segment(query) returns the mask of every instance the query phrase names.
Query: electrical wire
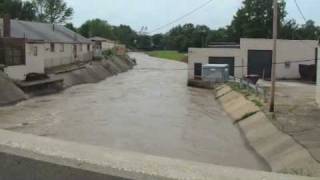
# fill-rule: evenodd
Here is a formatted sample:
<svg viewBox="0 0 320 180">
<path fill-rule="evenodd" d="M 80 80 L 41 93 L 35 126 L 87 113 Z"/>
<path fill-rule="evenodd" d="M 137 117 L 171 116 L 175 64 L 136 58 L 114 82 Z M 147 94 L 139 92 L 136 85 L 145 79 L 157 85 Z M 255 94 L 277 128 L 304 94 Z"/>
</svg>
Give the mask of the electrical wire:
<svg viewBox="0 0 320 180">
<path fill-rule="evenodd" d="M 167 71 L 179 71 L 194 70 L 194 68 L 174 68 L 170 69 L 162 68 L 135 68 L 135 70 L 139 70 L 143 71 L 148 70 Z M 293 64 L 297 63 L 310 62 L 315 62 L 320 61 L 320 59 L 307 59 L 303 60 L 287 61 L 281 62 L 277 62 L 273 64 L 279 65 L 283 65 L 288 63 Z M 234 68 L 248 68 L 248 66 L 234 66 Z"/>
<path fill-rule="evenodd" d="M 191 11 L 190 11 L 182 16 L 172 21 L 157 28 L 156 28 L 149 32 L 149 34 L 151 34 L 160 30 L 167 27 L 168 26 L 170 26 L 175 23 L 193 14 L 199 10 L 203 8 L 212 2 L 214 1 L 212 0 L 210 0 L 201 5 Z"/>
<path fill-rule="evenodd" d="M 307 19 L 302 10 L 298 2 L 296 1 L 298 0 L 294 0 L 296 6 L 301 16 L 304 20 L 306 23 L 307 21 Z"/>
</svg>

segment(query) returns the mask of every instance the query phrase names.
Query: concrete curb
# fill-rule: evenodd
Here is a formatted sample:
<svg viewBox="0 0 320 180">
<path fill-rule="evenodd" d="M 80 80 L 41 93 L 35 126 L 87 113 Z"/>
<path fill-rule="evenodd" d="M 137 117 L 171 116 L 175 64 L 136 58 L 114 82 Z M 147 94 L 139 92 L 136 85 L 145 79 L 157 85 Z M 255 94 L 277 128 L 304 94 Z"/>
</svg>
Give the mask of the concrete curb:
<svg viewBox="0 0 320 180">
<path fill-rule="evenodd" d="M 127 152 L 105 148 L 62 141 L 31 135 L 15 133 L 8 131 L 0 130 L 0 179 L 21 180 L 55 180 L 59 179 L 78 180 L 93 179 L 97 180 L 114 179 L 136 179 L 145 180 L 149 179 L 162 180 L 183 180 L 205 180 L 209 179 L 224 180 L 314 180 L 319 178 L 313 178 L 263 172 L 253 171 L 236 168 L 232 168 L 207 164 L 154 156 L 137 153 Z"/>
<path fill-rule="evenodd" d="M 274 172 L 281 172 L 311 176 L 320 176 L 320 164 L 314 160 L 307 150 L 297 143 L 288 135 L 276 128 L 273 124 L 259 108 L 255 104 L 248 100 L 241 94 L 232 90 L 229 86 L 224 85 L 216 89 L 215 93 L 218 100 L 224 109 L 232 118 L 236 124 L 237 123 L 247 139 L 250 146 L 261 156 L 265 159 Z"/>
</svg>

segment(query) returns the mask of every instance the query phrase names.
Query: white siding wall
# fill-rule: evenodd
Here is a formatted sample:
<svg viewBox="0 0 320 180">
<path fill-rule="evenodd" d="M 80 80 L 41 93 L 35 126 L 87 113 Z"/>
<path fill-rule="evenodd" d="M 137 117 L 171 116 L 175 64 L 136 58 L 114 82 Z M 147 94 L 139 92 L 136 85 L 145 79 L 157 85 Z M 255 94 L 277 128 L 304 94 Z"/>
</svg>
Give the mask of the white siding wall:
<svg viewBox="0 0 320 180">
<path fill-rule="evenodd" d="M 55 67 L 56 66 L 68 64 L 73 63 L 77 61 L 88 61 L 92 59 L 92 45 L 90 45 L 90 49 L 88 52 L 87 45 L 88 44 L 77 44 L 77 58 L 74 58 L 74 54 L 73 50 L 74 46 L 73 44 L 67 44 L 55 43 L 55 51 L 51 53 L 50 44 L 48 43 L 43 45 L 45 46 L 41 48 L 45 49 L 45 51 L 41 54 L 37 55 L 40 56 L 44 60 L 44 64 L 45 68 Z M 62 46 L 64 46 L 64 50 L 62 50 Z M 81 47 L 82 45 L 82 49 L 81 51 Z"/>
<path fill-rule="evenodd" d="M 235 67 L 235 76 L 240 78 L 247 74 L 248 68 L 248 50 L 272 50 L 273 41 L 269 39 L 241 39 L 240 44 L 241 49 L 219 48 L 189 48 L 189 78 L 192 79 L 194 78 L 194 63 L 200 63 L 207 64 L 209 57 L 235 57 L 235 66 L 243 66 L 241 67 Z M 277 79 L 293 79 L 300 78 L 299 69 L 299 64 L 314 64 L 316 61 L 309 61 L 300 63 L 296 63 L 293 61 L 304 60 L 315 60 L 315 50 L 318 45 L 318 41 L 303 40 L 305 41 L 291 40 L 278 40 L 278 49 L 277 56 L 278 62 L 282 63 L 282 64 L 277 65 Z M 291 62 L 289 67 L 285 66 L 284 62 Z"/>
<path fill-rule="evenodd" d="M 87 49 L 87 44 L 77 44 L 77 57 L 75 60 L 73 53 L 73 44 L 64 44 L 64 48 L 62 52 L 62 44 L 55 43 L 55 51 L 51 53 L 50 43 L 26 43 L 26 64 L 18 66 L 10 66 L 5 68 L 5 72 L 9 75 L 10 78 L 17 80 L 24 80 L 28 73 L 45 73 L 45 68 L 48 68 L 68 64 L 72 63 L 76 61 L 88 61 L 92 59 L 92 48 L 90 44 L 90 50 Z M 38 50 L 35 56 L 35 47 Z M 82 47 L 82 51 L 81 49 L 80 45 Z"/>
<path fill-rule="evenodd" d="M 318 42 L 316 41 L 305 40 L 301 41 L 295 40 L 278 40 L 277 47 L 278 45 L 277 52 L 277 63 L 283 63 L 277 65 L 277 79 L 295 79 L 300 78 L 299 69 L 299 64 L 313 64 L 316 62 L 310 60 L 315 60 L 315 50 L 317 46 Z M 268 39 L 241 39 L 240 45 L 241 47 L 241 54 L 244 60 L 243 66 L 248 67 L 248 50 L 272 50 L 273 46 L 273 41 Z M 289 68 L 285 67 L 285 62 L 291 62 Z M 308 60 L 310 61 L 299 63 L 293 61 Z M 245 75 L 247 72 L 247 68 L 244 68 Z"/>
<path fill-rule="evenodd" d="M 18 66 L 9 66 L 4 69 L 4 71 L 11 79 L 16 80 L 25 80 L 25 79 L 27 72 L 27 66 L 25 65 L 20 65 Z"/>
<path fill-rule="evenodd" d="M 106 50 L 113 49 L 115 46 L 115 42 L 102 42 L 102 50 Z"/>
<path fill-rule="evenodd" d="M 235 59 L 235 66 L 240 66 L 242 61 L 241 58 L 240 49 L 228 48 L 190 48 L 189 51 L 188 56 L 189 62 L 188 67 L 189 71 L 188 75 L 189 79 L 194 79 L 194 63 L 201 63 L 204 65 L 209 63 L 209 57 L 234 57 Z M 242 73 L 241 68 L 235 68 L 235 76 L 240 77 L 242 76 Z"/>
</svg>

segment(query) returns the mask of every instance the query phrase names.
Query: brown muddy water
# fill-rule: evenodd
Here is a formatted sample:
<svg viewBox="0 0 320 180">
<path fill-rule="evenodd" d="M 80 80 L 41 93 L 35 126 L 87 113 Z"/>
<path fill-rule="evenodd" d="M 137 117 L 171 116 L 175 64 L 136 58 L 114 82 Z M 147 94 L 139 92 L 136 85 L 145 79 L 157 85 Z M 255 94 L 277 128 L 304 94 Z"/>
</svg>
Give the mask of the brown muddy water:
<svg viewBox="0 0 320 180">
<path fill-rule="evenodd" d="M 211 91 L 187 87 L 187 77 L 186 64 L 172 61 L 162 60 L 138 53 L 130 54 L 137 59 L 138 65 L 133 70 L 105 80 L 99 83 L 82 85 L 72 87 L 59 94 L 31 99 L 15 106 L 0 108 L 0 128 L 23 133 L 28 133 L 43 136 L 112 148 L 122 150 L 140 152 L 155 155 L 223 165 L 262 170 L 268 170 L 267 165 L 247 146 L 238 129 L 232 124 L 230 119 L 220 108 Z"/>
</svg>

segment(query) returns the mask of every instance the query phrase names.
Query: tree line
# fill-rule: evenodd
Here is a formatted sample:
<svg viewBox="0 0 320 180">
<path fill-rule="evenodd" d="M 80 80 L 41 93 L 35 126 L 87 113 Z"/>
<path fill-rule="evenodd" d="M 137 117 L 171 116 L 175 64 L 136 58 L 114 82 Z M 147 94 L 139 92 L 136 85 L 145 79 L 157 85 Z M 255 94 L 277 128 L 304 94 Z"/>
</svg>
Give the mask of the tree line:
<svg viewBox="0 0 320 180">
<path fill-rule="evenodd" d="M 130 48 L 149 50 L 177 50 L 183 52 L 187 51 L 188 47 L 206 47 L 212 42 L 239 42 L 240 38 L 272 38 L 273 9 L 271 0 L 266 1 L 256 0 L 244 0 L 241 8 L 237 11 L 229 25 L 216 29 L 211 29 L 205 25 L 198 25 L 190 24 L 179 25 L 171 29 L 166 33 L 162 33 L 151 35 L 144 33 L 136 33 L 129 25 L 112 26 L 107 21 L 100 19 L 94 19 L 86 21 L 79 27 L 75 27 L 72 23 L 68 23 L 72 18 L 74 10 L 65 3 L 64 0 L 33 0 L 29 1 L 13 0 L 0 0 L 0 16 L 8 14 L 15 19 L 37 21 L 51 23 L 64 23 L 66 27 L 81 34 L 86 37 L 98 36 L 121 42 L 125 44 Z M 284 0 L 279 0 L 279 38 L 286 39 L 298 39 L 318 40 L 320 35 L 320 27 L 316 25 L 314 21 L 310 20 L 301 25 L 297 23 L 294 19 L 287 19 L 286 4 Z"/>
<path fill-rule="evenodd" d="M 15 0 L 0 0 L 0 16 L 9 15 L 13 19 L 44 22 L 51 23 L 63 23 L 67 21 L 67 20 L 71 20 L 73 13 L 73 9 L 70 7 L 68 7 L 64 0 L 33 0 L 29 1 Z"/>
<path fill-rule="evenodd" d="M 272 0 L 244 0 L 242 6 L 234 16 L 232 22 L 228 26 L 212 30 L 208 27 L 204 25 L 199 25 L 195 26 L 192 24 L 179 25 L 173 28 L 166 33 L 162 34 L 158 34 L 151 36 L 150 48 L 163 49 L 169 49 L 183 51 L 187 51 L 188 47 L 205 47 L 212 42 L 239 42 L 241 38 L 272 38 L 273 10 Z M 280 0 L 279 3 L 279 38 L 283 39 L 298 40 L 306 39 L 307 40 L 319 40 L 320 34 L 320 27 L 316 25 L 314 21 L 310 20 L 306 21 L 304 24 L 300 25 L 293 19 L 289 19 L 287 18 L 286 4 L 284 0 Z"/>
</svg>

